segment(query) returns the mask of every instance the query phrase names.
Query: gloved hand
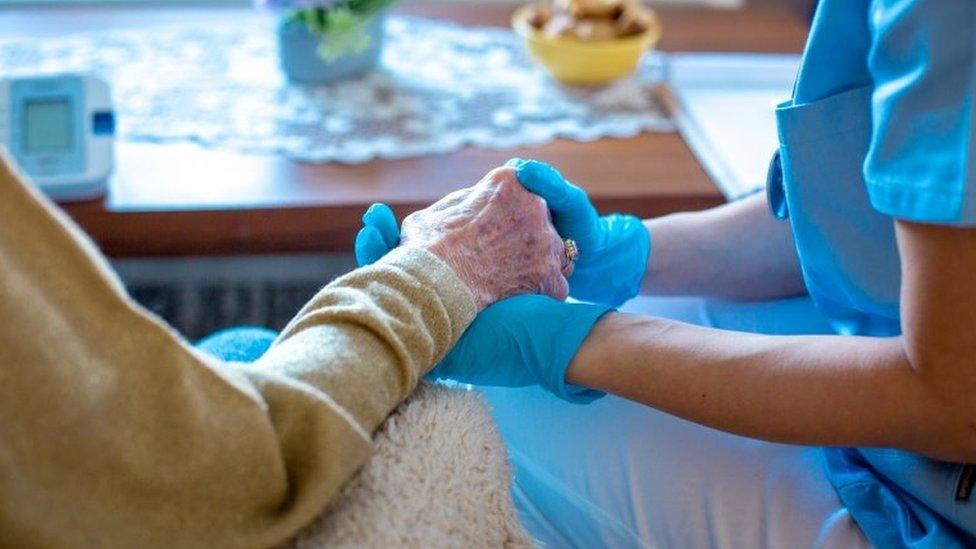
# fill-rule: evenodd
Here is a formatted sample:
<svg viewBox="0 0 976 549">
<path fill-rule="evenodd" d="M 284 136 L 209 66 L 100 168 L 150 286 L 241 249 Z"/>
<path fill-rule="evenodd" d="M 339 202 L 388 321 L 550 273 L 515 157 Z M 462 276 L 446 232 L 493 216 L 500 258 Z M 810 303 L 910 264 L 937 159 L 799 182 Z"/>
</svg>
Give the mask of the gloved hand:
<svg viewBox="0 0 976 549">
<path fill-rule="evenodd" d="M 637 295 L 645 272 L 651 248 L 650 235 L 640 219 L 632 215 L 612 214 L 600 217 L 584 191 L 565 179 L 556 169 L 545 163 L 533 160 L 512 159 L 507 164 L 516 168 L 519 180 L 527 189 L 545 199 L 551 212 L 555 228 L 562 237 L 576 240 L 580 254 L 569 282 L 571 296 L 577 299 L 616 307 Z"/>
<path fill-rule="evenodd" d="M 539 385 L 565 400 L 576 403 L 589 403 L 605 394 L 599 391 L 578 387 L 565 383 L 565 373 L 573 357 L 595 323 L 612 308 L 606 306 L 583 303 L 564 303 L 542 295 L 523 295 L 505 299 L 487 307 L 475 319 L 452 350 L 426 377 L 444 378 L 470 384 L 515 387 Z M 363 227 L 356 237 L 355 252 L 358 266 L 365 266 L 378 260 L 395 247 L 399 241 L 399 231 L 393 211 L 386 204 L 373 204 L 363 216 Z"/>
<path fill-rule="evenodd" d="M 369 265 L 377 261 L 391 250 L 399 245 L 400 239 L 400 230 L 393 211 L 388 205 L 381 203 L 374 203 L 367 209 L 362 218 L 363 226 L 357 235 L 355 242 L 354 249 L 357 264 L 361 267 Z"/>
<path fill-rule="evenodd" d="M 427 376 L 435 378 L 446 378 L 469 384 L 511 387 L 538 385 L 566 401 L 585 404 L 604 396 L 603 392 L 568 384 L 565 380 L 566 371 L 572 359 L 597 321 L 613 309 L 603 305 L 563 302 L 541 295 L 530 294 L 506 298 L 488 307 L 477 316 L 451 351 Z"/>
</svg>

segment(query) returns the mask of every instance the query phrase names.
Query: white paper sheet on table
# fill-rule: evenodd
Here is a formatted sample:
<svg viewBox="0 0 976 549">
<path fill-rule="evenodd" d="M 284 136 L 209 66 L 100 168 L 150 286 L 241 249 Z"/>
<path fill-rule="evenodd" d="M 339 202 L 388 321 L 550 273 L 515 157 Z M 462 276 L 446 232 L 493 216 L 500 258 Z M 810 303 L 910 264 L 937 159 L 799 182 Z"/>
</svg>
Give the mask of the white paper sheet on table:
<svg viewBox="0 0 976 549">
<path fill-rule="evenodd" d="M 763 187 L 770 157 L 777 147 L 775 108 L 777 104 L 789 98 L 799 65 L 799 55 L 688 53 L 669 55 L 667 61 L 668 100 L 676 126 L 713 180 L 727 198 L 732 200 L 754 192 Z"/>
</svg>

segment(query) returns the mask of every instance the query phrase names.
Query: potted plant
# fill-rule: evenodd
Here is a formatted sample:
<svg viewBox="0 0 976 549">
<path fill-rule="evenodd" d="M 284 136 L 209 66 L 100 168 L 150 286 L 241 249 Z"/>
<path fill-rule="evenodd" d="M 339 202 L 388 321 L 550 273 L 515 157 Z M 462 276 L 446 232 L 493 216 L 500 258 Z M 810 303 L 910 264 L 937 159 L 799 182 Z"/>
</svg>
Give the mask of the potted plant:
<svg viewBox="0 0 976 549">
<path fill-rule="evenodd" d="M 278 12 L 280 18 L 277 28 L 277 41 L 280 65 L 287 78 L 295 83 L 324 84 L 335 82 L 373 69 L 378 64 L 383 42 L 384 11 L 397 0 L 256 0 L 258 5 Z"/>
</svg>

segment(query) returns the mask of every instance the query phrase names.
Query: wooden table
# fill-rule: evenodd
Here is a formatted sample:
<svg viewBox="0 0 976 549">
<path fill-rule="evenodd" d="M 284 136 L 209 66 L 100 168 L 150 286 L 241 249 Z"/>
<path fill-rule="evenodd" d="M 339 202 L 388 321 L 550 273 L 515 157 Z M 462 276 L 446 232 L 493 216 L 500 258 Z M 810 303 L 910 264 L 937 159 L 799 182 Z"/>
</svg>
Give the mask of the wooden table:
<svg viewBox="0 0 976 549">
<path fill-rule="evenodd" d="M 680 210 L 701 209 L 719 204 L 724 200 L 678 134 L 644 134 L 630 139 L 604 139 L 590 144 L 560 140 L 544 146 L 507 151 L 493 151 L 469 148 L 450 154 L 400 160 L 380 160 L 358 165 L 296 163 L 274 155 L 250 155 L 204 149 L 188 144 L 169 145 L 118 143 L 117 168 L 107 199 L 70 205 L 65 208 L 110 256 L 171 256 L 308 251 L 349 251 L 364 208 L 376 200 L 390 203 L 400 216 L 429 204 L 450 191 L 472 184 L 491 168 L 514 156 L 539 158 L 557 164 L 565 175 L 587 188 L 599 209 L 653 216 Z M 739 11 L 664 6 L 658 10 L 665 30 L 660 48 L 667 51 L 743 51 L 800 52 L 807 28 L 788 8 L 759 2 Z M 245 18 L 257 16 L 247 8 L 135 7 L 5 8 L 0 21 L 0 36 L 20 35 L 36 39 L 66 32 L 165 23 L 195 17 Z M 513 5 L 408 4 L 398 11 L 448 19 L 467 24 L 506 26 Z"/>
</svg>

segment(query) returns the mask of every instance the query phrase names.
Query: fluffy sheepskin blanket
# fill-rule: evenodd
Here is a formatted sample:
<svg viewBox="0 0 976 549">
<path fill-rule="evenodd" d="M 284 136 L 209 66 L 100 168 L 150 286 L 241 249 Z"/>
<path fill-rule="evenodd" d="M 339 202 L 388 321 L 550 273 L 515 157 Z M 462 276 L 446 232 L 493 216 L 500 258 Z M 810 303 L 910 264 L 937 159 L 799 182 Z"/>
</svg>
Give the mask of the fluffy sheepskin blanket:
<svg viewBox="0 0 976 549">
<path fill-rule="evenodd" d="M 425 548 L 532 547 L 532 541 L 518 522 L 509 490 L 512 477 L 504 446 L 486 403 L 478 393 L 423 383 L 415 393 L 388 418 L 375 437 L 377 451 L 344 489 L 340 496 L 320 518 L 308 527 L 291 544 L 294 549 L 345 547 L 356 548 L 421 547 Z"/>
</svg>

